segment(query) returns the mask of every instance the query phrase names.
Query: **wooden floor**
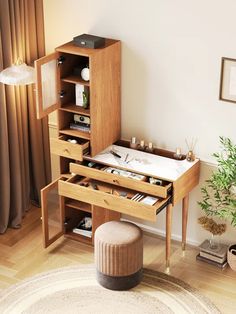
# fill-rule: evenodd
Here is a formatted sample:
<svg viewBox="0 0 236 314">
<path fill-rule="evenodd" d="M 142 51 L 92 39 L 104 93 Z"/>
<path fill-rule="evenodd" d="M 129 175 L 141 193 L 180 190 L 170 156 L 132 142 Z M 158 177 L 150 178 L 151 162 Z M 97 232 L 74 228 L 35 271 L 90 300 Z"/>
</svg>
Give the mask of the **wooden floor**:
<svg viewBox="0 0 236 314">
<path fill-rule="evenodd" d="M 43 249 L 40 214 L 40 208 L 33 208 L 27 214 L 23 222 L 22 228 L 17 230 L 9 229 L 4 235 L 0 235 L 0 289 L 5 288 L 35 274 L 64 266 L 93 263 L 93 248 L 75 241 L 63 238 L 59 240 L 48 249 Z M 199 289 L 201 293 L 211 299 L 223 313 L 236 313 L 236 273 L 228 268 L 223 271 L 210 265 L 196 261 L 196 256 L 198 252 L 197 248 L 188 246 L 184 258 L 182 255 L 181 244 L 173 241 L 172 245 L 171 260 L 171 275 L 179 278 L 190 284 L 193 287 Z M 163 239 L 146 235 L 144 237 L 144 267 L 160 271 L 165 271 L 165 243 Z"/>
</svg>

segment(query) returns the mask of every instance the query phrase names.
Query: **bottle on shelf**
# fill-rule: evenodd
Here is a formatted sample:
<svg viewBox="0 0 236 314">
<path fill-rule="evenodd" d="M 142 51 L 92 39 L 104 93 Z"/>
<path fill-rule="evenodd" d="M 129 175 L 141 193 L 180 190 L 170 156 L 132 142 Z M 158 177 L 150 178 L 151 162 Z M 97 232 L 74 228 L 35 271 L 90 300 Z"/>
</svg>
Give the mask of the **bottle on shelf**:
<svg viewBox="0 0 236 314">
<path fill-rule="evenodd" d="M 136 137 L 132 137 L 131 140 L 130 144 L 130 148 L 137 149 L 138 146 Z"/>
<path fill-rule="evenodd" d="M 186 156 L 186 160 L 190 162 L 193 162 L 195 160 L 195 156 L 192 150 L 189 150 Z"/>
<path fill-rule="evenodd" d="M 185 139 L 186 145 L 187 143 L 188 151 L 188 152 L 186 156 L 186 160 L 190 162 L 193 162 L 195 159 L 194 148 L 196 144 L 197 140 L 196 138 L 195 141 L 193 137 L 192 140 L 190 144 L 189 143 L 187 140 L 188 139 Z"/>
<path fill-rule="evenodd" d="M 151 142 L 149 142 L 148 145 L 145 150 L 146 150 L 146 152 L 152 153 L 154 150 L 153 143 Z"/>
<path fill-rule="evenodd" d="M 174 156 L 174 159 L 179 160 L 183 159 L 182 158 L 181 149 L 180 148 L 176 148 L 176 151 L 173 156 Z"/>
<path fill-rule="evenodd" d="M 138 150 L 144 151 L 145 149 L 145 144 L 144 140 L 140 140 L 140 142 L 137 148 L 138 148 Z"/>
</svg>

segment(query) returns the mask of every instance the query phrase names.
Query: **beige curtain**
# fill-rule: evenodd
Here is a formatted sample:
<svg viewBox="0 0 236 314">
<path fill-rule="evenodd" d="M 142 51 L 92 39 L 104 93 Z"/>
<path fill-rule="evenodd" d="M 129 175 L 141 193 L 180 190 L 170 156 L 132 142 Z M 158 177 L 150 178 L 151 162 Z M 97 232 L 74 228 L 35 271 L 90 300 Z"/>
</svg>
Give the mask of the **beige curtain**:
<svg viewBox="0 0 236 314">
<path fill-rule="evenodd" d="M 48 135 L 48 130 L 47 119 L 41 120 L 36 119 L 34 92 L 33 86 L 26 86 L 16 87 L 0 84 L 0 233 L 4 233 L 7 227 L 19 228 L 21 224 L 23 215 L 30 209 L 30 200 L 37 204 L 40 202 L 40 189 L 50 181 L 51 174 Z M 13 64 L 19 57 L 29 65 L 33 65 L 33 61 L 44 55 L 44 44 L 43 13 L 42 0 L 0 0 L 0 71 L 5 68 Z"/>
</svg>

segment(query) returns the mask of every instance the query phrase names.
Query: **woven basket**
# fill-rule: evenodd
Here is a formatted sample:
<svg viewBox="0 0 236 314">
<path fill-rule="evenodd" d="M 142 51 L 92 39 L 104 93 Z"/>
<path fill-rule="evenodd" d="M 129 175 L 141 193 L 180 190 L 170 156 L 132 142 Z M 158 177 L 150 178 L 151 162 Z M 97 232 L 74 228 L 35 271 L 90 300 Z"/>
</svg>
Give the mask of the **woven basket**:
<svg viewBox="0 0 236 314">
<path fill-rule="evenodd" d="M 232 245 L 228 248 L 227 257 L 228 263 L 230 266 L 232 270 L 236 271 L 236 245 Z"/>
</svg>

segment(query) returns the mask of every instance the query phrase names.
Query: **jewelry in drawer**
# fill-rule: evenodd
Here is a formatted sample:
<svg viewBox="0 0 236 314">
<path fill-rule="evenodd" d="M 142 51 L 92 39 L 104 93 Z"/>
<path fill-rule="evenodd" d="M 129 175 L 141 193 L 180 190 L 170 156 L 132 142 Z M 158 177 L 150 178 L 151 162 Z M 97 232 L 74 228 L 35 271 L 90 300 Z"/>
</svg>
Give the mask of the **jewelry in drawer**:
<svg viewBox="0 0 236 314">
<path fill-rule="evenodd" d="M 64 182 L 59 182 L 59 195 L 89 203 L 126 214 L 129 214 L 138 218 L 145 219 L 152 221 L 156 221 L 156 214 L 164 208 L 170 202 L 170 196 L 164 199 L 152 195 L 148 195 L 145 193 L 140 193 L 134 190 L 99 181 L 94 179 L 83 177 L 77 175 Z"/>
<path fill-rule="evenodd" d="M 147 176 L 129 171 L 117 168 L 112 167 L 108 167 L 97 163 L 91 166 L 91 162 L 88 163 L 80 164 L 74 163 L 70 163 L 70 172 L 76 174 L 86 177 L 115 185 L 137 191 L 141 192 L 162 198 L 166 198 L 167 196 L 171 194 L 172 183 L 162 180 L 162 185 L 152 184 Z"/>
</svg>

